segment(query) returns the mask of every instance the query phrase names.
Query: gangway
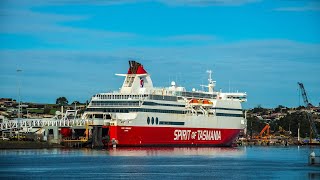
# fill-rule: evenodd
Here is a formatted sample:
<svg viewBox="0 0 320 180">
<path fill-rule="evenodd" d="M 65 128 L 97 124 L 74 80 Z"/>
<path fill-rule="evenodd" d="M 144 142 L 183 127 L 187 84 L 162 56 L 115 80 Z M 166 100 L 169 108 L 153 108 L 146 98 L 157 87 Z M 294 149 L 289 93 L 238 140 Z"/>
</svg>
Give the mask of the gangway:
<svg viewBox="0 0 320 180">
<path fill-rule="evenodd" d="M 12 130 L 16 129 L 31 128 L 41 128 L 47 126 L 70 127 L 77 126 L 85 126 L 86 123 L 92 123 L 92 120 L 84 119 L 79 119 L 75 117 L 77 116 L 72 116 L 75 118 L 69 118 L 69 114 L 74 114 L 73 115 L 77 113 L 77 111 L 71 110 L 67 110 L 67 111 L 64 116 L 60 119 L 56 116 L 52 118 L 32 119 L 21 119 L 9 120 L 5 120 L 1 123 L 0 124 L 0 131 Z"/>
</svg>

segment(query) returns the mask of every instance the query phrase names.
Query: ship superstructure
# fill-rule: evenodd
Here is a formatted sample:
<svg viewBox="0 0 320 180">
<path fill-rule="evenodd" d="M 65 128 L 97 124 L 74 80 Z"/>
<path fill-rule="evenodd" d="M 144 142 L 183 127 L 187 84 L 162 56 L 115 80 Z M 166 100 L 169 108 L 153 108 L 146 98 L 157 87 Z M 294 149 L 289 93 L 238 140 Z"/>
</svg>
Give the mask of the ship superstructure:
<svg viewBox="0 0 320 180">
<path fill-rule="evenodd" d="M 207 87 L 209 91 L 187 91 L 186 88 L 176 85 L 176 82 L 171 82 L 171 86 L 164 88 L 158 88 L 154 87 L 150 76 L 141 64 L 135 61 L 129 61 L 129 68 L 127 74 L 115 74 L 125 78 L 122 86 L 118 92 L 108 93 L 100 93 L 93 96 L 83 117 L 95 121 L 108 128 L 108 132 L 111 141 L 119 146 L 153 146 L 157 145 L 164 146 L 171 145 L 176 146 L 180 145 L 185 146 L 230 146 L 233 141 L 238 135 L 241 129 L 245 128 L 246 123 L 240 103 L 246 101 L 246 93 L 225 93 L 214 90 L 216 82 L 211 78 L 212 72 L 208 71 L 209 75 Z"/>
</svg>

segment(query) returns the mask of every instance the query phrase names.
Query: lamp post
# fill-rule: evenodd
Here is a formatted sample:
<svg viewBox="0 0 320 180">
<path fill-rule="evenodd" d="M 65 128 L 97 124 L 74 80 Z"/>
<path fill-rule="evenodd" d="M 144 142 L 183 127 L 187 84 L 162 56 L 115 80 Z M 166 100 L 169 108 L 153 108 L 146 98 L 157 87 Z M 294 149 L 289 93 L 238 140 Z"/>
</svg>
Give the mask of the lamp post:
<svg viewBox="0 0 320 180">
<path fill-rule="evenodd" d="M 17 69 L 18 83 L 18 102 L 19 100 L 18 105 L 18 118 L 17 122 L 18 132 L 18 142 L 20 139 L 19 134 L 20 132 L 19 133 L 20 129 L 20 125 L 21 111 L 21 105 L 20 90 L 21 83 L 20 81 L 20 77 L 19 73 L 23 71 L 21 69 Z"/>
</svg>

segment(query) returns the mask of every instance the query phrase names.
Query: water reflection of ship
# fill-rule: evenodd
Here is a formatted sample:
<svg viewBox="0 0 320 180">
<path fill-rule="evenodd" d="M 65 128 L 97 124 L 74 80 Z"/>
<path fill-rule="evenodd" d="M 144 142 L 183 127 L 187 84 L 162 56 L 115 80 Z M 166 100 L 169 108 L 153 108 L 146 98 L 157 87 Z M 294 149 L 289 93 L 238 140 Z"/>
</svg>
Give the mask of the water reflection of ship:
<svg viewBox="0 0 320 180">
<path fill-rule="evenodd" d="M 142 147 L 140 148 L 116 148 L 108 150 L 108 154 L 111 156 L 199 156 L 220 157 L 237 157 L 241 156 L 245 154 L 245 150 L 241 148 L 226 148 L 220 147 L 222 148 L 216 147 L 160 147 L 156 148 L 146 147 Z"/>
</svg>

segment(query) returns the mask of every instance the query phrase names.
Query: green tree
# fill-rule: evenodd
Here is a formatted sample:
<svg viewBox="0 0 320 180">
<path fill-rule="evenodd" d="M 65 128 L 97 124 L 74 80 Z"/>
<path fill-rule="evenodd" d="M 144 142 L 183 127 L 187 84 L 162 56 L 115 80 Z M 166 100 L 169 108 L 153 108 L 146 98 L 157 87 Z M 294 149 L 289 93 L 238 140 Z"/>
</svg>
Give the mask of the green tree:
<svg viewBox="0 0 320 180">
<path fill-rule="evenodd" d="M 50 112 L 51 108 L 49 106 L 45 106 L 43 112 L 43 114 L 50 114 Z"/>
<path fill-rule="evenodd" d="M 279 105 L 279 106 L 275 108 L 274 112 L 277 113 L 282 112 L 282 109 L 285 109 L 286 107 L 282 105 Z"/>
<path fill-rule="evenodd" d="M 70 104 L 72 105 L 76 104 L 77 105 L 82 104 L 78 101 L 74 101 Z"/>
<path fill-rule="evenodd" d="M 56 99 L 56 104 L 61 105 L 59 106 L 66 105 L 68 104 L 68 101 L 66 97 L 60 97 Z"/>
<path fill-rule="evenodd" d="M 286 131 L 290 130 L 292 132 L 292 136 L 295 137 L 299 136 L 298 135 L 297 132 L 300 124 L 300 137 L 308 137 L 310 134 L 310 125 L 309 121 L 307 117 L 307 113 L 305 112 L 297 112 L 295 113 L 289 114 L 278 121 L 277 125 L 283 127 Z M 316 126 L 319 131 L 320 125 L 320 124 L 316 122 Z M 316 119 L 317 117 L 313 118 Z"/>
<path fill-rule="evenodd" d="M 256 117 L 248 117 L 247 120 L 247 126 L 248 132 L 250 135 L 252 130 L 252 135 L 255 136 L 253 135 L 258 135 L 261 130 L 263 129 L 266 124 L 266 123 L 261 120 L 260 120 Z"/>
<path fill-rule="evenodd" d="M 253 113 L 255 113 L 266 114 L 268 110 L 264 108 L 260 105 L 256 105 L 258 106 L 254 108 L 250 111 Z"/>
</svg>

